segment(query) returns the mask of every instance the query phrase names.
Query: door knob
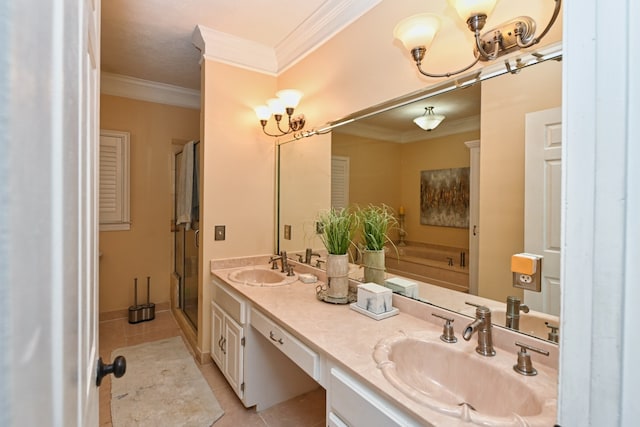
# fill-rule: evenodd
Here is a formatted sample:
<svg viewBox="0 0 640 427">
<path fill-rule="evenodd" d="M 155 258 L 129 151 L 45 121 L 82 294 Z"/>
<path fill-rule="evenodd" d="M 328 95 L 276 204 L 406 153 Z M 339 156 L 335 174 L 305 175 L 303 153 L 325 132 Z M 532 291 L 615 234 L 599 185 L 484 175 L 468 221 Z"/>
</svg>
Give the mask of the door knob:
<svg viewBox="0 0 640 427">
<path fill-rule="evenodd" d="M 114 360 L 112 364 L 104 364 L 101 357 L 98 360 L 96 384 L 97 386 L 101 385 L 102 378 L 107 375 L 113 373 L 116 378 L 120 378 L 125 374 L 126 370 L 126 359 L 122 356 L 117 356 Z"/>
</svg>

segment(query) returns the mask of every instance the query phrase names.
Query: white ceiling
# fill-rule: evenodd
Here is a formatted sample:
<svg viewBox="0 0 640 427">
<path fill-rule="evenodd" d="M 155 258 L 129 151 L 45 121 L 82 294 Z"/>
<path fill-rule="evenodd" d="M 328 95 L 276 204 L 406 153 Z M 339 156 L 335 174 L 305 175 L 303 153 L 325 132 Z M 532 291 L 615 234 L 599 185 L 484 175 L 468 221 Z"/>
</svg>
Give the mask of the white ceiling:
<svg viewBox="0 0 640 427">
<path fill-rule="evenodd" d="M 201 53 L 192 42 L 192 35 L 197 25 L 276 50 L 286 43 L 291 35 L 306 31 L 318 31 L 316 22 L 343 21 L 339 25 L 346 26 L 344 8 L 358 9 L 359 17 L 381 0 L 361 0 L 357 2 L 344 0 L 107 0 L 102 2 L 101 53 L 101 71 L 193 89 L 200 89 L 200 71 L 199 64 Z M 333 34 L 327 34 L 313 43 L 320 43 Z M 356 16 L 350 15 L 346 20 L 353 20 Z M 321 26 L 329 29 L 330 24 Z"/>
</svg>

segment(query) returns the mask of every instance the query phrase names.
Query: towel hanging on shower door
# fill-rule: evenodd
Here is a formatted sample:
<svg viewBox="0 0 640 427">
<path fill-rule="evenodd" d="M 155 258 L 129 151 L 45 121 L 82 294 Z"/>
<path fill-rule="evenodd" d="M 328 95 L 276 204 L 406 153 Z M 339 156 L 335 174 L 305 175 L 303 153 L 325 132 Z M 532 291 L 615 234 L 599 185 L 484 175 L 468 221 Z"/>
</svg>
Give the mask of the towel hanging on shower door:
<svg viewBox="0 0 640 427">
<path fill-rule="evenodd" d="M 187 230 L 190 229 L 191 220 L 193 189 L 194 161 L 194 149 L 195 141 L 190 141 L 184 145 L 180 167 L 180 173 L 178 174 L 176 186 L 176 225 L 185 224 Z"/>
</svg>

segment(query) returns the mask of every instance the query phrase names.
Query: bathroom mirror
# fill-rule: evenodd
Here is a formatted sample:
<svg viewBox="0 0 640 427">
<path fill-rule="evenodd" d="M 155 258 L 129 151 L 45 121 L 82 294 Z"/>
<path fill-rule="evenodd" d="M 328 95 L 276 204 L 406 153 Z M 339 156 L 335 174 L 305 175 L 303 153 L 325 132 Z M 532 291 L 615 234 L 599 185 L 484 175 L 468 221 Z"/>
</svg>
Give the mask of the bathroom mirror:
<svg viewBox="0 0 640 427">
<path fill-rule="evenodd" d="M 398 246 L 399 259 L 415 257 L 415 252 L 432 253 L 445 266 L 425 281 L 468 293 L 470 273 L 477 275 L 471 293 L 504 305 L 507 296 L 513 295 L 527 301 L 522 290 L 514 287 L 509 261 L 512 254 L 524 252 L 525 217 L 530 223 L 535 213 L 531 208 L 525 216 L 525 132 L 527 114 L 561 106 L 561 62 L 553 60 L 536 63 L 515 73 L 496 72 L 501 76 L 491 77 L 492 69 L 484 69 L 482 82 L 478 75 L 443 83 L 422 93 L 412 94 L 348 117 L 328 135 L 322 135 L 279 146 L 279 250 L 298 253 L 306 248 L 323 249 L 316 237 L 314 220 L 317 212 L 334 204 L 361 205 L 386 203 L 398 212 L 401 205 L 404 210 L 404 239 L 408 246 Z M 480 183 L 476 196 L 479 210 L 468 226 L 456 227 L 423 224 L 420 197 L 422 172 L 463 169 L 470 168 Z M 417 127 L 411 119 L 422 115 L 428 106 L 433 106 L 435 114 L 445 115 L 444 121 L 434 130 L 427 132 Z M 544 309 L 537 307 L 540 320 L 555 323 L 559 312 L 559 282 Z M 417 295 L 418 299 L 470 314 L 474 308 L 464 305 L 464 297 L 451 304 L 432 295 Z M 395 267 L 387 261 L 389 271 L 409 279 L 424 280 L 421 274 Z M 472 169 L 471 147 L 479 143 L 480 159 Z M 477 250 L 471 249 L 474 232 L 478 239 Z M 354 268 L 354 278 L 362 278 L 362 270 Z M 394 242 L 399 243 L 398 231 L 391 234 Z M 547 339 L 544 325 L 538 337 Z M 389 258 L 395 258 L 395 249 L 389 249 Z M 285 236 L 286 226 L 291 226 L 291 231 Z M 475 274 L 469 267 L 476 265 Z"/>
</svg>

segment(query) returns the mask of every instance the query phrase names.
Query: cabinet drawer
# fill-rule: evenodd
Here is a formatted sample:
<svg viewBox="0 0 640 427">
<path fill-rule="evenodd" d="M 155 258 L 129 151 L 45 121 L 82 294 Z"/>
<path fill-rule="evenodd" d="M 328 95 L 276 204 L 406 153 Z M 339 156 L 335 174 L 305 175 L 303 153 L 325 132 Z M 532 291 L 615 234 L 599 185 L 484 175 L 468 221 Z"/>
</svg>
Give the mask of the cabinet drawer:
<svg viewBox="0 0 640 427">
<path fill-rule="evenodd" d="M 224 311 L 240 325 L 244 325 L 246 322 L 246 303 L 243 299 L 219 283 L 214 278 L 213 286 L 212 300 Z"/>
<path fill-rule="evenodd" d="M 329 405 L 329 410 L 341 422 L 353 427 L 388 427 L 395 426 L 400 427 L 419 426 L 424 424 L 414 420 L 403 413 L 389 402 L 382 398 L 370 389 L 338 369 L 332 368 L 328 393 Z M 340 425 L 337 421 L 335 425 Z"/>
<path fill-rule="evenodd" d="M 318 354 L 313 351 L 297 339 L 277 325 L 273 321 L 257 310 L 251 309 L 251 325 L 272 344 L 286 355 L 311 377 L 318 382 L 319 379 L 319 359 Z"/>
</svg>

